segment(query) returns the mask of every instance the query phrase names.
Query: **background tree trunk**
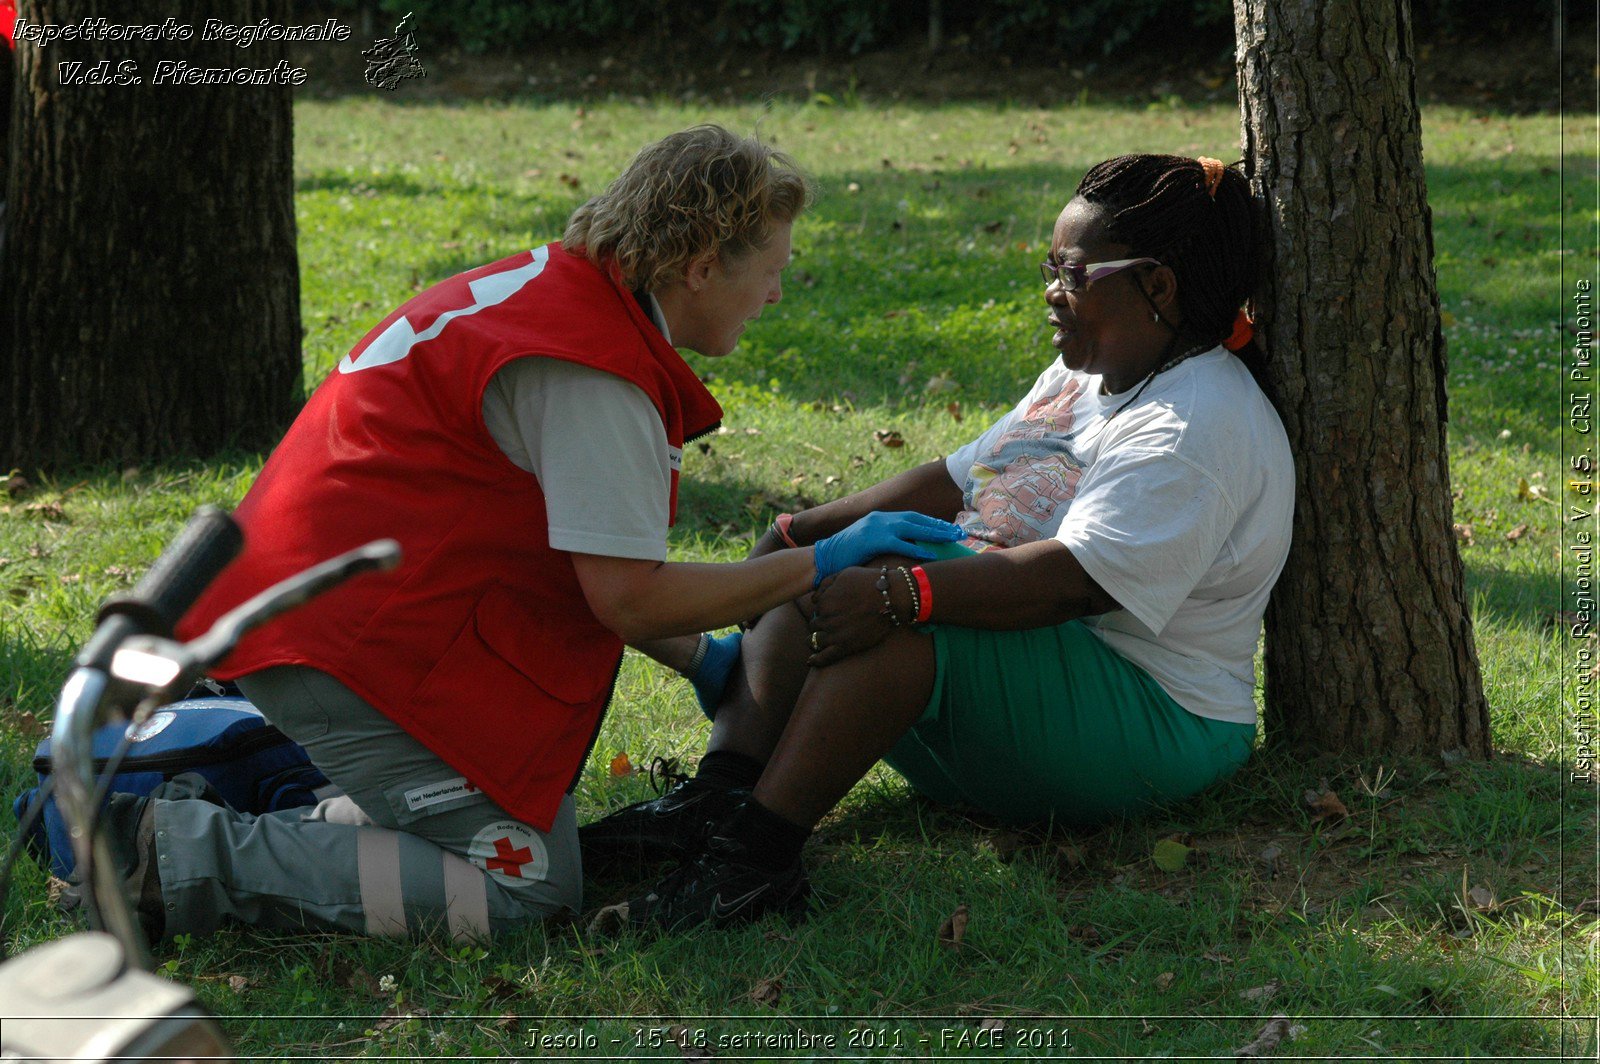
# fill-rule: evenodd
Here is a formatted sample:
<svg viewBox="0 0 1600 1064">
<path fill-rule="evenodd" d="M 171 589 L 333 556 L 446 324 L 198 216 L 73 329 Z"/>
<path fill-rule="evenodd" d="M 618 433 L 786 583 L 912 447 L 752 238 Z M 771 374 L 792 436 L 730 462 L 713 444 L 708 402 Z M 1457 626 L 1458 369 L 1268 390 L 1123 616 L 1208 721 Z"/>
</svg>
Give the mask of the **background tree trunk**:
<svg viewBox="0 0 1600 1064">
<path fill-rule="evenodd" d="M 1269 254 L 1257 310 L 1269 365 L 1267 383 L 1294 448 L 1298 481 L 1293 549 L 1266 616 L 1266 725 L 1269 739 L 1348 753 L 1490 754 L 1489 722 L 1451 519 L 1451 490 L 1445 447 L 1445 352 L 1434 276 L 1431 225 L 1422 160 L 1409 3 L 1371 5 L 1357 0 L 1234 0 L 1243 143 L 1254 186 L 1265 201 Z"/>
<path fill-rule="evenodd" d="M 299 297 L 293 194 L 291 87 L 153 83 L 159 59 L 183 60 L 196 67 L 271 68 L 288 54 L 283 42 L 260 41 L 246 49 L 229 42 L 200 40 L 207 16 L 235 24 L 289 21 L 288 4 L 269 1 L 125 3 L 24 0 L 19 16 L 35 24 L 73 24 L 100 15 L 115 23 L 158 23 L 168 17 L 195 30 L 188 41 L 19 42 L 16 120 L 12 131 L 6 233 L 0 281 L 8 310 L 0 334 L 0 470 L 208 453 L 227 445 L 262 446 L 275 442 L 299 405 L 301 389 Z M 142 84 L 63 84 L 62 63 L 81 62 L 87 71 L 105 59 L 111 77 L 123 60 L 135 61 Z"/>
</svg>

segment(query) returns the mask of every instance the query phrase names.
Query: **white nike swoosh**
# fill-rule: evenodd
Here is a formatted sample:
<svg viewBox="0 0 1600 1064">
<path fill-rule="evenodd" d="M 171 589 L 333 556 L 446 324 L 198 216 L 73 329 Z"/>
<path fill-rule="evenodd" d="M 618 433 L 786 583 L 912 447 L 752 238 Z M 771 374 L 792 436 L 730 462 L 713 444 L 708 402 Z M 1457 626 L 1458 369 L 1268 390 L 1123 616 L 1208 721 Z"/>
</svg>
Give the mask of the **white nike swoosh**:
<svg viewBox="0 0 1600 1064">
<path fill-rule="evenodd" d="M 771 884 L 764 883 L 728 903 L 724 903 L 719 892 L 713 900 L 712 907 L 712 914 L 715 919 L 726 919 L 734 915 L 752 901 L 770 889 Z"/>
</svg>

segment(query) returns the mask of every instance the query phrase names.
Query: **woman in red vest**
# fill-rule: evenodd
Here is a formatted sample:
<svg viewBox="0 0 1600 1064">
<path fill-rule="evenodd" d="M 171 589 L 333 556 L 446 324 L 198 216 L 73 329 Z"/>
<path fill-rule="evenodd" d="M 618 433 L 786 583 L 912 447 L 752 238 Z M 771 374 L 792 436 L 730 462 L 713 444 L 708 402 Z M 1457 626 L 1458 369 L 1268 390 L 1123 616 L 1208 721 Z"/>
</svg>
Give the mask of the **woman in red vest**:
<svg viewBox="0 0 1600 1064">
<path fill-rule="evenodd" d="M 779 301 L 794 221 L 811 198 L 807 180 L 784 155 L 714 126 L 697 126 L 646 147 L 606 190 L 573 213 L 563 239 L 448 278 L 406 302 L 370 332 L 316 391 L 236 511 L 247 546 L 179 626 L 185 638 L 281 577 L 376 537 L 398 538 L 405 558 L 396 572 L 351 582 L 247 636 L 220 672 L 302 746 L 339 789 L 311 811 L 251 817 L 201 799 L 115 797 L 107 817 L 128 850 L 142 918 L 152 936 L 211 932 L 226 918 L 262 926 L 338 928 L 393 935 L 435 924 L 472 939 L 581 906 L 581 872 L 571 792 L 608 703 L 625 642 L 681 659 L 700 633 L 797 598 L 832 573 L 889 549 L 929 555 L 909 540 L 955 540 L 955 526 L 920 515 L 875 514 L 812 547 L 720 566 L 666 562 L 684 444 L 717 428 L 722 410 L 674 347 L 722 358 L 766 306 Z"/>
</svg>

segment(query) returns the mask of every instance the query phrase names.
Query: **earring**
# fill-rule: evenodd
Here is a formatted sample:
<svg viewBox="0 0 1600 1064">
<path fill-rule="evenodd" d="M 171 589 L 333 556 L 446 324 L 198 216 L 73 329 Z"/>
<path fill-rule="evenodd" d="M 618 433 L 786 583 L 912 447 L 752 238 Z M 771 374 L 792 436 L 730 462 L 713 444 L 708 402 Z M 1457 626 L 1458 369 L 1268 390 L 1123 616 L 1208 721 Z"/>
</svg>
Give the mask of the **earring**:
<svg viewBox="0 0 1600 1064">
<path fill-rule="evenodd" d="M 1161 320 L 1159 313 L 1155 311 L 1152 311 L 1151 320 L 1154 323 L 1159 323 Z"/>
</svg>

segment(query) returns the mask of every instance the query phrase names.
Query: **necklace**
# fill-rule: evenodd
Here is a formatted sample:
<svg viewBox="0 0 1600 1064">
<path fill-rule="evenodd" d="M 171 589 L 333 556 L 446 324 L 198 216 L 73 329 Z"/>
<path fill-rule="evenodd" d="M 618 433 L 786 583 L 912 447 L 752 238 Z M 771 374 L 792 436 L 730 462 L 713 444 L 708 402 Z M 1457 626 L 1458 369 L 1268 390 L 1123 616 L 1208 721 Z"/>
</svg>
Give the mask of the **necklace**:
<svg viewBox="0 0 1600 1064">
<path fill-rule="evenodd" d="M 1145 377 L 1129 399 L 1118 407 L 1105 419 L 1108 422 L 1134 403 L 1156 376 L 1176 366 L 1187 359 L 1210 349 L 1211 345 L 1200 345 L 1186 350 L 1178 355 L 1160 364 Z"/>
</svg>

